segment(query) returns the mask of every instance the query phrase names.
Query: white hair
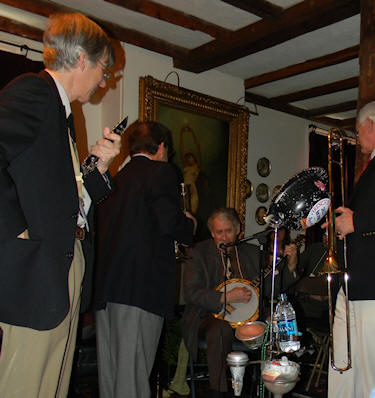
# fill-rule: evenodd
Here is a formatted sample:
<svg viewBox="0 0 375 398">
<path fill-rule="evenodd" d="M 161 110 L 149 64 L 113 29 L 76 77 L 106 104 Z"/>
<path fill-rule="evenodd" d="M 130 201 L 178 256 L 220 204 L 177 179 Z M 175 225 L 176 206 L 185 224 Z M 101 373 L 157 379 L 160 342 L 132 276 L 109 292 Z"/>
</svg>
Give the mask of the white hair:
<svg viewBox="0 0 375 398">
<path fill-rule="evenodd" d="M 360 125 L 364 124 L 367 118 L 371 119 L 374 123 L 375 121 L 375 101 L 372 101 L 363 106 L 359 111 L 357 117 L 357 124 Z"/>
</svg>

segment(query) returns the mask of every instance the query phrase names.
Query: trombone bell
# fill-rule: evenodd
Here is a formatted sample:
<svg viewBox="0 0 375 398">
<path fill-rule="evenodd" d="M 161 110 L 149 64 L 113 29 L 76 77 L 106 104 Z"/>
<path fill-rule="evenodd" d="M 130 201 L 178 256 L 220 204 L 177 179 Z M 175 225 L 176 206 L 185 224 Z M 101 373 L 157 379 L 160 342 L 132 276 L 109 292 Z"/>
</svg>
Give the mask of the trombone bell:
<svg viewBox="0 0 375 398">
<path fill-rule="evenodd" d="M 324 264 L 320 272 L 318 273 L 323 274 L 334 274 L 343 273 L 344 271 L 337 260 L 336 256 L 328 251 L 328 255 L 327 256 Z"/>
</svg>

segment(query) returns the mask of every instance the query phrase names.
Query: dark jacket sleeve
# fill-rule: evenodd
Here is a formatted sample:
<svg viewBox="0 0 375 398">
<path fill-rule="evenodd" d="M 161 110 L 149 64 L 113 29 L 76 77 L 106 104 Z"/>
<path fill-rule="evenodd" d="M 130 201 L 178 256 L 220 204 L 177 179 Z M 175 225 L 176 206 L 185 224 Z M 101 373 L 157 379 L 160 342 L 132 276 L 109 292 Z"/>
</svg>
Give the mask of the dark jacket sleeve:
<svg viewBox="0 0 375 398">
<path fill-rule="evenodd" d="M 199 250 L 194 249 L 190 251 L 191 258 L 186 262 L 184 272 L 184 298 L 186 303 L 193 305 L 199 308 L 204 312 L 212 312 L 216 313 L 220 311 L 222 306 L 220 300 L 222 293 L 209 286 L 208 280 L 209 276 L 206 268 L 205 261 Z"/>
<path fill-rule="evenodd" d="M 98 204 L 107 198 L 112 189 L 113 183 L 110 173 L 108 172 L 105 173 L 107 180 L 100 173 L 96 167 L 91 173 L 84 177 L 84 184 L 90 196 L 90 197 L 94 204 Z M 109 181 L 110 185 L 106 182 Z"/>
</svg>

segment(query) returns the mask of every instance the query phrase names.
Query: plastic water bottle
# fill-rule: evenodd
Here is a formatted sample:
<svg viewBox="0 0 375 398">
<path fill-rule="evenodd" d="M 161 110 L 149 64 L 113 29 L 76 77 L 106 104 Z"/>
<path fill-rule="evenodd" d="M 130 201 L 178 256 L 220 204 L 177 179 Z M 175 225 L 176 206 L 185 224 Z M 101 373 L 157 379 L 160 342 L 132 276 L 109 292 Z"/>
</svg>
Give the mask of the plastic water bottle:
<svg viewBox="0 0 375 398">
<path fill-rule="evenodd" d="M 299 350 L 300 346 L 299 338 L 298 336 L 302 335 L 298 331 L 295 312 L 292 306 L 288 300 L 286 294 L 281 294 L 276 309 L 276 315 L 278 330 L 279 346 L 281 351 L 288 353 L 289 352 L 293 352 Z"/>
<path fill-rule="evenodd" d="M 274 306 L 273 312 L 272 323 L 272 341 L 275 346 L 279 345 L 278 344 L 279 339 L 278 334 L 278 320 L 277 311 L 277 306 Z M 274 305 L 273 303 L 272 305 Z"/>
</svg>

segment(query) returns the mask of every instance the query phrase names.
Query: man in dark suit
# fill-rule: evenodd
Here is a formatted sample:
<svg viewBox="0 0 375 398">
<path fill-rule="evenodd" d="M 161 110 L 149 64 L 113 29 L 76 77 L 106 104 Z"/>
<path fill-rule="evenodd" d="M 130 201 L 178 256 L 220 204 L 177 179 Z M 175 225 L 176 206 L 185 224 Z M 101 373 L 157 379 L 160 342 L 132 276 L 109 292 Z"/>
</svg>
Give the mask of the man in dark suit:
<svg viewBox="0 0 375 398">
<path fill-rule="evenodd" d="M 47 69 L 38 75 L 28 74 L 15 79 L 0 92 L 0 253 L 0 325 L 2 336 L 0 363 L 0 396 L 14 398 L 67 397 L 75 340 L 80 301 L 82 281 L 85 273 L 90 274 L 91 262 L 85 262 L 81 242 L 90 255 L 90 228 L 87 222 L 89 205 L 103 199 L 110 191 L 110 177 L 106 170 L 120 148 L 120 138 L 105 127 L 102 138 L 90 150 L 100 158 L 93 172 L 83 178 L 75 149 L 75 144 L 69 134 L 74 132 L 73 126 L 68 126 L 67 118 L 71 112 L 70 101 L 86 102 L 98 86 L 106 87 L 104 69 L 114 63 L 113 49 L 107 36 L 97 24 L 80 14 L 65 14 L 52 17 L 44 35 L 44 62 Z"/>
<path fill-rule="evenodd" d="M 357 118 L 357 125 L 358 137 L 362 153 L 369 155 L 369 162 L 354 188 L 347 207 L 340 207 L 335 211 L 340 214 L 336 217 L 336 229 L 339 239 L 346 237 L 349 280 L 348 285 L 349 295 L 350 333 L 352 353 L 352 368 L 342 373 L 329 369 L 329 398 L 347 398 L 368 397 L 375 386 L 375 345 L 373 336 L 375 332 L 375 291 L 374 287 L 375 241 L 375 101 L 364 106 L 359 112 Z M 343 367 L 347 365 L 346 354 L 346 331 L 345 298 L 343 288 L 338 292 L 334 324 L 335 358 L 336 366 Z"/>
<path fill-rule="evenodd" d="M 172 150 L 171 132 L 157 122 L 135 122 L 128 129 L 131 160 L 115 177 L 116 189 L 108 200 L 99 207 L 98 216 L 98 269 L 95 302 L 97 329 L 99 384 L 101 398 L 146 398 L 151 395 L 148 380 L 153 364 L 164 318 L 173 315 L 176 289 L 176 267 L 174 241 L 191 244 L 196 223 L 195 219 L 188 213 L 181 210 L 178 192 L 177 176 L 174 167 L 167 162 Z"/>
<path fill-rule="evenodd" d="M 229 323 L 213 316 L 214 313 L 220 313 L 224 303 L 248 303 L 252 298 L 253 292 L 246 286 L 233 287 L 224 293 L 215 289 L 227 279 L 238 278 L 253 281 L 259 274 L 259 247 L 254 245 L 245 243 L 234 247 L 230 247 L 228 251 L 229 264 L 221 247 L 222 244 L 231 243 L 235 241 L 240 231 L 240 222 L 236 211 L 231 208 L 221 208 L 214 211 L 208 220 L 207 224 L 213 238 L 199 243 L 191 250 L 191 259 L 185 264 L 183 286 L 184 297 L 186 304 L 181 326 L 182 333 L 185 344 L 190 354 L 195 360 L 197 356 L 199 335 L 207 341 L 207 357 L 211 395 L 218 398 L 227 390 L 226 365 L 226 356 L 232 350 L 233 330 Z M 297 263 L 297 255 L 295 247 L 293 251 L 288 247 L 290 254 L 288 264 L 283 273 L 276 278 L 276 284 L 280 286 L 281 278 L 285 289 L 296 280 L 295 271 Z M 266 284 L 266 294 L 270 293 L 270 277 Z"/>
</svg>

